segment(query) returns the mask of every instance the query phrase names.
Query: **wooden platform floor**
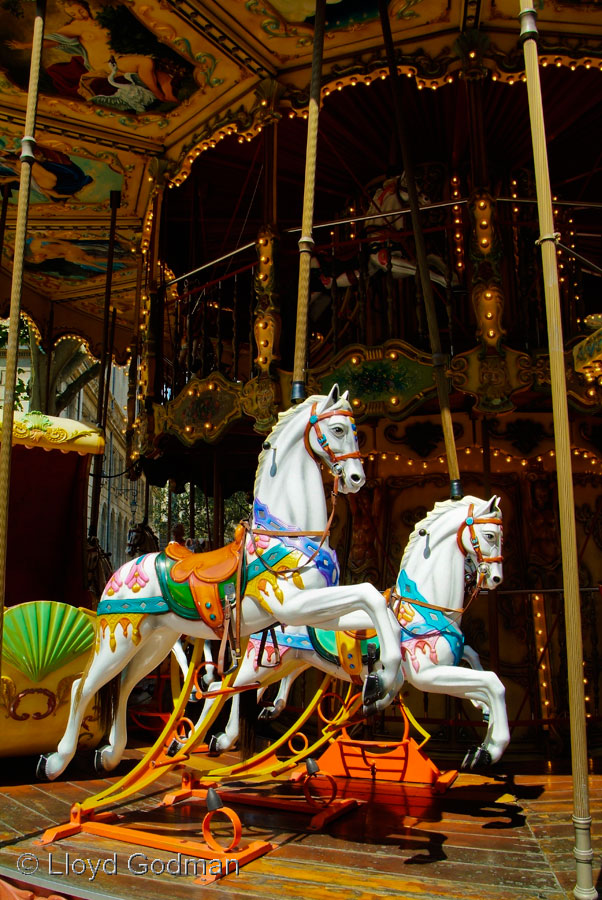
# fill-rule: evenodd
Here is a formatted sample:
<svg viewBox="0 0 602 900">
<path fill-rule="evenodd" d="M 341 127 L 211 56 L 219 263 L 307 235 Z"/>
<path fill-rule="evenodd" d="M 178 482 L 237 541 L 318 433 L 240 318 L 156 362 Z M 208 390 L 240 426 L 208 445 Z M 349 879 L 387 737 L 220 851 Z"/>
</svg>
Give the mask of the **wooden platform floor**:
<svg viewBox="0 0 602 900">
<path fill-rule="evenodd" d="M 158 871 L 175 855 L 83 834 L 43 847 L 38 838 L 48 826 L 68 820 L 70 804 L 107 786 L 110 780 L 89 777 L 82 768 L 68 770 L 68 778 L 51 784 L 25 783 L 28 760 L 2 761 L 1 778 L 5 785 L 0 795 L 0 877 L 42 896 L 151 900 L 205 897 L 217 900 L 335 900 L 370 900 L 384 898 L 483 900 L 566 900 L 573 895 L 574 877 L 571 775 L 497 773 L 489 777 L 462 775 L 444 795 L 434 797 L 427 788 L 357 780 L 339 782 L 339 796 L 356 798 L 360 805 L 319 832 L 307 831 L 308 816 L 239 805 L 229 800 L 243 821 L 243 837 L 278 843 L 275 850 L 211 885 L 200 886 L 191 874 L 137 873 L 144 856 L 128 862 L 134 853 L 143 853 Z M 155 795 L 142 795 L 120 811 L 131 826 L 143 825 L 164 834 L 174 832 L 184 837 L 196 837 L 206 807 L 199 801 L 182 802 L 169 809 L 157 805 L 165 791 L 179 784 L 180 774 L 172 773 L 154 786 Z M 594 873 L 602 897 L 601 857 L 602 841 L 602 775 L 591 776 L 591 805 L 595 854 Z M 73 861 L 88 859 L 96 866 L 98 861 L 115 860 L 116 873 L 99 869 L 96 875 Z M 18 865 L 39 866 L 30 875 L 19 874 Z M 279 785 L 276 790 L 298 795 L 289 785 Z M 0 884 L 0 900 L 10 900 L 10 896 Z"/>
</svg>

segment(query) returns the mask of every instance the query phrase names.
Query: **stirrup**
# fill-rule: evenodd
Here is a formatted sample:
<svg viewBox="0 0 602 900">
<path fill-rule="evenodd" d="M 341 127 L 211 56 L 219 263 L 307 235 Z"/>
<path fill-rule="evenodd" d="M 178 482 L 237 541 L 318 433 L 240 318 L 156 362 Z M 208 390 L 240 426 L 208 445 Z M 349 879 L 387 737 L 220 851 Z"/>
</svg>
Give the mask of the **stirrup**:
<svg viewBox="0 0 602 900">
<path fill-rule="evenodd" d="M 224 677 L 236 671 L 240 664 L 240 657 L 232 643 L 230 637 L 228 637 L 227 644 L 228 654 L 230 657 L 230 663 L 227 669 L 225 667 L 221 675 Z"/>
<path fill-rule="evenodd" d="M 262 635 L 258 652 L 256 665 L 257 667 L 262 666 L 265 668 L 277 668 L 281 662 L 281 657 L 274 626 L 272 625 L 262 631 Z M 274 649 L 274 656 L 275 662 L 273 663 L 262 662 L 268 632 L 270 633 Z"/>
</svg>

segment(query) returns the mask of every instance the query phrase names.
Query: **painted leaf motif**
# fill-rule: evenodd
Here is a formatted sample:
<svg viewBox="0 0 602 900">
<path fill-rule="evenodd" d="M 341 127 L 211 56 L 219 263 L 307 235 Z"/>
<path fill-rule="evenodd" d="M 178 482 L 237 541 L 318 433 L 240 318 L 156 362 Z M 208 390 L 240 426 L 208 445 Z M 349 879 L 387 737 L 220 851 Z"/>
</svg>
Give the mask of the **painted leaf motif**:
<svg viewBox="0 0 602 900">
<path fill-rule="evenodd" d="M 5 615 L 3 655 L 5 659 L 35 682 L 39 682 L 49 675 L 92 647 L 95 633 L 90 617 L 84 612 L 67 604 L 49 601 L 37 601 L 18 605 L 7 610 Z"/>
</svg>

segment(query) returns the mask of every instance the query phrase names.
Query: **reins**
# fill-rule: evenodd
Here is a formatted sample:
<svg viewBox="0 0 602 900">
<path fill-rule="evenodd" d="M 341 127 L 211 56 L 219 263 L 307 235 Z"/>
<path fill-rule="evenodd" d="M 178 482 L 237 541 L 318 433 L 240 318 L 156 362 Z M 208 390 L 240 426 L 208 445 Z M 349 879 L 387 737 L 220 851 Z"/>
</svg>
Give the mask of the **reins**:
<svg viewBox="0 0 602 900">
<path fill-rule="evenodd" d="M 321 465 L 309 441 L 311 428 L 315 430 L 318 442 L 329 458 L 334 479 L 333 488 L 331 493 L 332 501 L 331 511 L 323 531 L 311 531 L 254 529 L 252 523 L 252 512 L 249 520 L 241 523 L 250 538 L 255 556 L 265 569 L 277 578 L 286 577 L 312 564 L 319 554 L 329 534 L 334 515 L 339 488 L 339 481 L 343 471 L 340 461 L 353 458 L 362 458 L 359 449 L 350 453 L 335 455 L 320 427 L 320 422 L 335 415 L 353 418 L 353 411 L 333 409 L 320 414 L 316 414 L 317 402 L 313 402 L 310 416 L 304 432 L 304 446 L 316 464 Z M 301 566 L 276 569 L 267 562 L 258 552 L 255 536 L 264 536 L 278 538 L 288 537 L 297 538 L 302 537 L 319 538 L 319 543 L 315 550 Z M 238 662 L 240 658 L 241 634 L 242 572 L 244 549 L 239 558 L 236 583 L 236 621 L 234 654 Z M 231 627 L 230 610 L 228 610 L 227 623 L 223 633 L 220 649 L 218 668 L 223 666 L 227 636 Z M 264 629 L 261 641 L 259 659 L 261 658 L 269 629 Z M 355 423 L 352 421 L 352 431 L 356 433 Z"/>
<path fill-rule="evenodd" d="M 469 528 L 470 541 L 473 548 L 478 565 L 477 569 L 478 575 L 475 585 L 471 592 L 467 603 L 459 609 L 453 609 L 448 607 L 432 604 L 416 598 L 405 598 L 398 594 L 394 585 L 389 594 L 391 607 L 398 621 L 401 603 L 405 602 L 411 605 L 443 613 L 451 617 L 459 618 L 467 611 L 482 589 L 482 585 L 486 575 L 486 571 L 482 570 L 482 565 L 504 561 L 502 556 L 492 557 L 483 557 L 474 526 L 482 524 L 493 524 L 501 527 L 500 519 L 495 517 L 487 517 L 475 518 L 473 514 L 475 504 L 471 503 L 468 510 L 468 514 L 457 530 L 456 537 L 457 544 L 464 557 L 468 557 L 468 552 L 465 548 L 462 541 L 462 535 L 464 528 Z M 422 638 L 437 635 L 440 631 L 433 631 L 432 633 L 421 635 Z M 408 633 L 412 633 L 400 621 L 401 628 Z"/>
<path fill-rule="evenodd" d="M 339 480 L 342 473 L 341 461 L 353 458 L 362 458 L 359 449 L 350 453 L 337 455 L 333 451 L 320 426 L 320 422 L 333 416 L 345 416 L 353 419 L 353 413 L 349 410 L 332 409 L 320 414 L 316 414 L 317 402 L 313 402 L 311 413 L 304 432 L 304 445 L 308 453 L 318 465 L 320 464 L 312 447 L 309 438 L 312 427 L 316 434 L 318 442 L 327 455 L 332 465 L 331 470 L 334 477 L 333 491 L 331 491 L 332 503 L 331 511 L 323 532 L 308 531 L 253 529 L 251 521 L 242 523 L 250 536 L 255 555 L 265 568 L 277 577 L 282 577 L 296 572 L 300 569 L 307 567 L 317 558 L 323 545 L 330 533 L 330 528 L 333 520 L 339 488 Z M 314 537 L 320 539 L 317 548 L 302 566 L 279 569 L 275 569 L 257 553 L 255 535 L 262 535 L 275 538 L 288 537 Z M 356 431 L 355 425 L 352 421 L 352 431 Z"/>
</svg>

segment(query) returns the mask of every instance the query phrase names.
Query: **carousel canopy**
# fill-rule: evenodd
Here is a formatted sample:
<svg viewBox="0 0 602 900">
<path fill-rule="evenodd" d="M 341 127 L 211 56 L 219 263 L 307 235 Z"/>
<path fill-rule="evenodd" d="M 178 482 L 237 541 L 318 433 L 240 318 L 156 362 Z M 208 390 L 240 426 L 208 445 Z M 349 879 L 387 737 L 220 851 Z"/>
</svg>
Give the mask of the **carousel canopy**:
<svg viewBox="0 0 602 900">
<path fill-rule="evenodd" d="M 112 2 L 48 0 L 38 113 L 37 143 L 26 250 L 23 306 L 47 339 L 73 333 L 86 339 L 93 353 L 100 353 L 112 198 L 118 205 L 110 300 L 116 312 L 114 349 L 117 361 L 125 361 L 132 334 L 137 286 L 144 292 L 146 273 L 142 257 L 153 237 L 153 198 L 166 186 L 159 251 L 175 276 L 255 239 L 260 223 L 276 219 L 283 230 L 300 224 L 304 169 L 306 116 L 312 52 L 314 3 L 278 0 L 271 3 L 196 0 Z M 471 78 L 482 78 L 488 186 L 507 194 L 508 173 L 530 165 L 531 153 L 516 0 L 392 0 L 389 13 L 404 90 L 415 161 L 445 164 L 447 173 L 466 173 L 474 114 L 464 84 Z M 400 167 L 392 141 L 393 121 L 386 62 L 377 4 L 344 0 L 327 4 L 315 219 L 339 217 L 372 181 Z M 578 211 L 579 250 L 600 260 L 600 229 L 588 203 L 601 201 L 599 104 L 602 92 L 602 10 L 598 3 L 545 1 L 537 14 L 553 188 Z M 34 3 L 14 2 L 0 9 L 0 118 L 0 180 L 8 208 L 0 275 L 0 299 L 8 302 Z M 280 123 L 274 151 L 277 196 L 271 211 L 265 205 L 266 146 L 261 136 L 274 121 Z"/>
</svg>

